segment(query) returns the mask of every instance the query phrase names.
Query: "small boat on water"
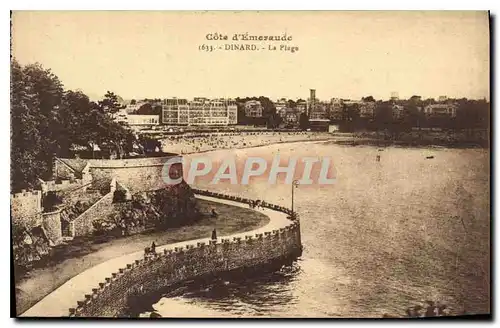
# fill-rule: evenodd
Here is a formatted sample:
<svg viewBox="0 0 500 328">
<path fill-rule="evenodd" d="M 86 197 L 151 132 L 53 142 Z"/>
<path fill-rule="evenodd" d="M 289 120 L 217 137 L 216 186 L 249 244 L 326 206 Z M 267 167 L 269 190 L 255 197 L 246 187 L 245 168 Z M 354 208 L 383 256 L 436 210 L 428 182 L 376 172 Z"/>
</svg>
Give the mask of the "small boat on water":
<svg viewBox="0 0 500 328">
<path fill-rule="evenodd" d="M 432 159 L 435 157 L 433 156 L 427 156 L 426 159 Z"/>
</svg>

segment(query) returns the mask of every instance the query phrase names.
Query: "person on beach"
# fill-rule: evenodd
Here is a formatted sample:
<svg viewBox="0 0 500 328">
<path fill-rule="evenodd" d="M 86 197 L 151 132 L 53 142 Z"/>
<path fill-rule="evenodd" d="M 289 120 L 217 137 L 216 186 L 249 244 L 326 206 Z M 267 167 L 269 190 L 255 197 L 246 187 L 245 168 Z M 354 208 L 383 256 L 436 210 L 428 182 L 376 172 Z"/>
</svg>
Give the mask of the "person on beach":
<svg viewBox="0 0 500 328">
<path fill-rule="evenodd" d="M 152 254 L 156 253 L 156 249 L 155 251 L 156 247 L 154 240 L 152 243 L 151 249 L 151 253 L 154 253 Z"/>
<path fill-rule="evenodd" d="M 216 240 L 217 239 L 217 235 L 215 227 L 212 232 L 211 240 L 212 238 L 212 240 Z"/>
<path fill-rule="evenodd" d="M 438 309 L 433 301 L 426 301 L 427 305 L 426 311 L 425 313 L 425 317 L 432 317 L 437 315 L 436 310 Z"/>
</svg>

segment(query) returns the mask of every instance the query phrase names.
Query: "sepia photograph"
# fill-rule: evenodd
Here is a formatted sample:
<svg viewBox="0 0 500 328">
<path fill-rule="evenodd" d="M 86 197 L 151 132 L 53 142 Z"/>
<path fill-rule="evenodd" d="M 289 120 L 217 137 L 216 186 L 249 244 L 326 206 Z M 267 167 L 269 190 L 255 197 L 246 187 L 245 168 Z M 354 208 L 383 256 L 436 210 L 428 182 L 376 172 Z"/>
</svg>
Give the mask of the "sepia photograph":
<svg viewBox="0 0 500 328">
<path fill-rule="evenodd" d="M 13 10 L 10 14 L 10 186 L 11 318 L 219 319 L 238 318 L 299 319 L 492 319 L 491 262 L 491 193 L 490 12 L 484 11 L 41 11 Z"/>
</svg>

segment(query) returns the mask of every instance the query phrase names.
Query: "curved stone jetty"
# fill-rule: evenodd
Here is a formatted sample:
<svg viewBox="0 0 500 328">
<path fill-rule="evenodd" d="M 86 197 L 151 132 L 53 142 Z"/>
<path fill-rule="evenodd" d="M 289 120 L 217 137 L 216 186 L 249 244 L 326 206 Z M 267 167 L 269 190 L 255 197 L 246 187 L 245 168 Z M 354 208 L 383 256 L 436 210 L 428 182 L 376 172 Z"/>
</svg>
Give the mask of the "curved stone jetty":
<svg viewBox="0 0 500 328">
<path fill-rule="evenodd" d="M 156 247 L 157 255 L 149 259 L 144 259 L 144 251 L 135 252 L 99 264 L 77 275 L 55 290 L 21 315 L 23 317 L 34 317 L 101 316 L 105 317 L 114 316 L 125 306 L 126 298 L 132 294 L 152 292 L 151 288 L 164 286 L 210 271 L 217 272 L 261 264 L 279 257 L 295 254 L 302 249 L 300 242 L 300 224 L 289 219 L 290 210 L 272 204 L 263 204 L 267 207 L 259 207 L 254 209 L 268 216 L 270 220 L 268 224 L 252 231 L 219 237 L 216 243 L 208 238 L 185 241 Z M 240 207 L 248 207 L 248 200 L 237 197 L 204 191 L 197 191 L 197 198 Z M 194 257 L 204 257 L 209 262 L 219 262 L 218 266 L 204 268 L 194 267 L 189 258 L 189 253 Z M 153 273 L 157 273 L 154 278 L 162 280 L 149 287 L 147 276 Z M 244 257 L 247 257 L 246 262 L 241 262 Z M 147 281 L 141 284 L 141 278 Z"/>
</svg>

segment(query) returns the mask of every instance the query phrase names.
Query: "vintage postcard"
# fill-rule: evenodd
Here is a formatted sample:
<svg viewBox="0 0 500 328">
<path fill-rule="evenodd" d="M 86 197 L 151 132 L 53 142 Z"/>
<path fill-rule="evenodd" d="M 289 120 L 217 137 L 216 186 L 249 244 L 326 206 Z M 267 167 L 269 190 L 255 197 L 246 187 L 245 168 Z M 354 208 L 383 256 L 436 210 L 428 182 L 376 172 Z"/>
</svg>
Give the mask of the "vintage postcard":
<svg viewBox="0 0 500 328">
<path fill-rule="evenodd" d="M 490 250 L 490 16 L 486 11 L 206 11 L 12 11 L 11 16 L 10 110 L 11 124 L 11 217 L 13 317 L 25 318 L 350 318 L 491 317 Z"/>
</svg>

